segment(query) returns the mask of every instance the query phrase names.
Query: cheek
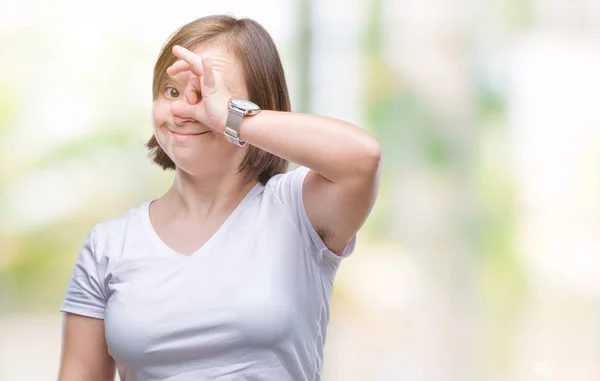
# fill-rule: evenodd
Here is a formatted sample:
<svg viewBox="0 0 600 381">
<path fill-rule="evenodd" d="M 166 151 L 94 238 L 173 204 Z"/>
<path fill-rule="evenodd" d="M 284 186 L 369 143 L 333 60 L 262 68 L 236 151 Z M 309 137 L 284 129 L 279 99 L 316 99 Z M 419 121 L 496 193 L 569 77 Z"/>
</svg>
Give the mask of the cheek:
<svg viewBox="0 0 600 381">
<path fill-rule="evenodd" d="M 155 129 L 162 125 L 167 119 L 170 111 L 169 108 L 169 104 L 165 102 L 155 101 L 153 104 L 151 113 L 152 117 L 153 126 Z"/>
<path fill-rule="evenodd" d="M 166 102 L 155 101 L 152 106 L 151 113 L 152 123 L 154 135 L 159 145 L 166 154 L 173 159 L 172 155 L 168 146 L 169 138 L 165 129 L 160 127 L 164 126 L 164 125 L 168 118 L 169 106 Z"/>
</svg>

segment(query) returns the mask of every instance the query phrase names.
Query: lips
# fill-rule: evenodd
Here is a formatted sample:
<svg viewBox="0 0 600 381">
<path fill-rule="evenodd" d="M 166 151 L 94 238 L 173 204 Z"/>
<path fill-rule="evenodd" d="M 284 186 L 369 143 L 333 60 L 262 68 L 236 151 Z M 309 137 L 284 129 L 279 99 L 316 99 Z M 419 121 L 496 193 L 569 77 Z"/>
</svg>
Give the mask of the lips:
<svg viewBox="0 0 600 381">
<path fill-rule="evenodd" d="M 175 135 L 180 136 L 197 136 L 205 134 L 211 131 L 206 131 L 198 133 L 186 132 L 176 132 L 169 129 L 170 132 Z"/>
</svg>

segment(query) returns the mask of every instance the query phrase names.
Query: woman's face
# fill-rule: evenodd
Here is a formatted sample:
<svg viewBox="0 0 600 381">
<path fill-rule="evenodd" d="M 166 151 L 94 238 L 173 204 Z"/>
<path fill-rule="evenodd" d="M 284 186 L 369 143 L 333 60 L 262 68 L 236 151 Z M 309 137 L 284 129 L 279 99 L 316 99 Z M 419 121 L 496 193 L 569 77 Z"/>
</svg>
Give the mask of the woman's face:
<svg viewBox="0 0 600 381">
<path fill-rule="evenodd" d="M 184 91 L 191 72 L 182 72 L 172 77 L 165 73 L 156 98 L 153 103 L 152 114 L 154 134 L 160 146 L 178 168 L 193 175 L 222 174 L 231 171 L 236 171 L 247 149 L 238 147 L 228 141 L 224 135 L 214 132 L 206 126 L 195 120 L 182 117 L 171 112 L 170 106 L 173 102 L 186 101 L 184 97 Z M 197 48 L 193 50 L 197 55 L 211 57 L 215 75 L 220 75 L 224 80 L 231 94 L 235 98 L 248 99 L 247 90 L 243 82 L 243 73 L 240 65 L 235 55 L 222 46 L 211 45 Z"/>
</svg>

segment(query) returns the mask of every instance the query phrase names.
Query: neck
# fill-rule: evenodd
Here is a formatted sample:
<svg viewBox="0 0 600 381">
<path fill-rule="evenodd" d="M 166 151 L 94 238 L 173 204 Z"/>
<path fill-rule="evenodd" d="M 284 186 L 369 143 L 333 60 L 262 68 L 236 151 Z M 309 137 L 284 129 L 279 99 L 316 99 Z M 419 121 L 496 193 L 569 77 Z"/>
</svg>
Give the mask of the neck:
<svg viewBox="0 0 600 381">
<path fill-rule="evenodd" d="M 187 219 L 204 220 L 215 214 L 227 213 L 234 209 L 254 186 L 259 182 L 254 179 L 249 179 L 235 173 L 221 174 L 211 174 L 201 177 L 192 175 L 178 168 L 175 179 L 172 186 L 163 197 L 172 213 Z"/>
</svg>

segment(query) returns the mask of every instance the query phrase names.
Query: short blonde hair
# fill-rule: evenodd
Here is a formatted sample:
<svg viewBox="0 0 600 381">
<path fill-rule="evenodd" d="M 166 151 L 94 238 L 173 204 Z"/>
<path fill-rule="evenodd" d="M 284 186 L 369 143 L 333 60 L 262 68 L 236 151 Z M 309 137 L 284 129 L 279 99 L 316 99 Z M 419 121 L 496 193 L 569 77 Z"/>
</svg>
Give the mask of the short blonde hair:
<svg viewBox="0 0 600 381">
<path fill-rule="evenodd" d="M 153 100 L 156 100 L 166 76 L 166 69 L 176 61 L 177 57 L 172 54 L 172 46 L 179 45 L 191 50 L 200 45 L 214 43 L 225 43 L 234 53 L 236 58 L 240 61 L 250 101 L 255 102 L 262 110 L 290 111 L 290 100 L 283 68 L 277 49 L 270 35 L 259 23 L 250 19 L 239 19 L 224 15 L 214 15 L 200 18 L 181 27 L 173 34 L 163 46 L 155 65 L 152 88 Z M 248 150 L 239 167 L 239 172 L 256 179 L 264 184 L 273 176 L 287 171 L 289 161 L 253 146 L 249 146 Z M 175 168 L 175 164 L 162 149 L 153 135 L 146 145 L 151 159 L 165 170 Z"/>
</svg>

